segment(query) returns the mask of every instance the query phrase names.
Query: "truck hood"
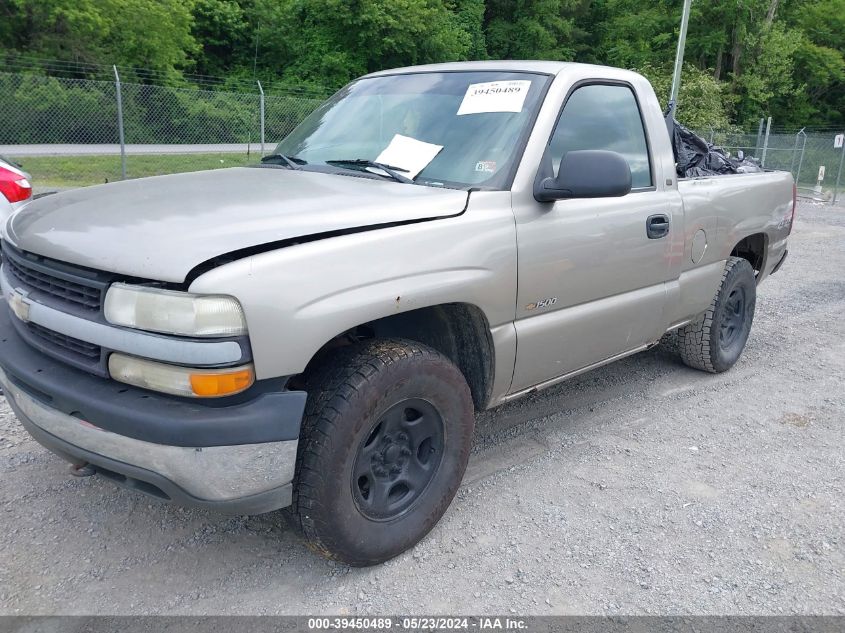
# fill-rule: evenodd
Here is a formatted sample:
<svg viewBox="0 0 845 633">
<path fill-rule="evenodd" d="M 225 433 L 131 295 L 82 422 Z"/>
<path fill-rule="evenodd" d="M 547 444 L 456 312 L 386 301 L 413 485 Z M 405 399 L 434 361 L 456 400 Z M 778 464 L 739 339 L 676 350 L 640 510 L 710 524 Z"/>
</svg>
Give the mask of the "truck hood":
<svg viewBox="0 0 845 633">
<path fill-rule="evenodd" d="M 467 192 L 397 183 L 387 180 L 276 168 L 233 168 L 124 181 L 60 193 L 35 200 L 7 222 L 6 237 L 20 249 L 64 262 L 125 275 L 169 282 L 183 282 L 191 270 L 203 262 L 234 251 L 333 232 L 451 216 L 462 213 L 467 199 Z"/>
</svg>

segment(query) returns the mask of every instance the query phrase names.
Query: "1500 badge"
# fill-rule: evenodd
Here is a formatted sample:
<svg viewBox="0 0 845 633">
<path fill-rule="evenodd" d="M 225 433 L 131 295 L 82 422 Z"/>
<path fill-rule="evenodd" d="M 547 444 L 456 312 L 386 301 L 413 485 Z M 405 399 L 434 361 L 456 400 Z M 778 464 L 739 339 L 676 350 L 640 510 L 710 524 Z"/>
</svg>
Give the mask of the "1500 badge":
<svg viewBox="0 0 845 633">
<path fill-rule="evenodd" d="M 527 304 L 525 307 L 526 310 L 531 310 L 548 307 L 556 304 L 557 300 L 557 297 L 552 297 L 539 300 L 536 302 Z"/>
</svg>

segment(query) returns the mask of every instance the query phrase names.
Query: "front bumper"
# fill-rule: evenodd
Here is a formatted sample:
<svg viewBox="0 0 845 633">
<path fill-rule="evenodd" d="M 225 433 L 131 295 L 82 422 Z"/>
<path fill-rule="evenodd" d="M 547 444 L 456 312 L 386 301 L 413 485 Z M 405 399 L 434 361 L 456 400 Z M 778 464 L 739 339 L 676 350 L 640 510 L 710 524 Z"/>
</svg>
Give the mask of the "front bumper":
<svg viewBox="0 0 845 633">
<path fill-rule="evenodd" d="M 204 507 L 235 514 L 258 514 L 290 505 L 298 439 L 298 428 L 305 402 L 304 392 L 271 392 L 225 406 L 208 406 L 138 390 L 67 367 L 30 347 L 17 334 L 7 307 L 0 303 L 0 387 L 23 426 L 43 446 L 74 464 L 90 463 L 97 472 L 128 487 L 185 505 Z"/>
<path fill-rule="evenodd" d="M 156 444 L 116 434 L 91 425 L 75 417 L 61 413 L 43 404 L 17 386 L 0 369 L 0 382 L 8 402 L 22 424 L 36 440 L 48 449 L 72 463 L 93 465 L 97 472 L 121 484 L 160 498 L 191 506 L 203 507 L 236 514 L 258 514 L 290 505 L 297 446 L 297 440 L 256 444 L 189 448 Z"/>
</svg>

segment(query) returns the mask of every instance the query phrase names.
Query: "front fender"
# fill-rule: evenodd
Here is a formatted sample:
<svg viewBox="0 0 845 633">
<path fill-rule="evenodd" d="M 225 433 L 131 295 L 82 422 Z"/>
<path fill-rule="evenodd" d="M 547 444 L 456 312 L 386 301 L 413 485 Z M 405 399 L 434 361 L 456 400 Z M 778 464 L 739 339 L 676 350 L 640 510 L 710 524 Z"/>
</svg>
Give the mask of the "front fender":
<svg viewBox="0 0 845 633">
<path fill-rule="evenodd" d="M 250 256 L 215 268 L 201 275 L 190 285 L 191 292 L 228 294 L 237 297 L 244 308 L 255 361 L 256 375 L 260 379 L 301 373 L 317 351 L 333 337 L 358 325 L 390 315 L 434 305 L 459 302 L 479 306 L 492 328 L 513 321 L 516 289 L 516 252 L 515 229 L 508 192 L 477 192 L 472 194 L 467 212 L 459 216 L 332 237 Z"/>
</svg>

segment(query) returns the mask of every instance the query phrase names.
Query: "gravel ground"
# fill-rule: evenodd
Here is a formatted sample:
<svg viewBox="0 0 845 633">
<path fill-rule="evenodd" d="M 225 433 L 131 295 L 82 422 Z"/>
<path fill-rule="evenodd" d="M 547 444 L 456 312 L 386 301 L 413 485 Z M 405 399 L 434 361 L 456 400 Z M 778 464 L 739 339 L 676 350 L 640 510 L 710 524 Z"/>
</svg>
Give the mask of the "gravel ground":
<svg viewBox="0 0 845 633">
<path fill-rule="evenodd" d="M 845 461 L 843 457 L 845 386 L 845 208 L 802 206 L 785 268 L 761 287 L 754 327 L 744 356 L 729 373 L 713 376 L 685 368 L 664 348 L 642 353 L 527 399 L 480 416 L 474 453 L 461 491 L 440 525 L 417 548 L 386 564 L 363 570 L 332 564 L 310 553 L 277 513 L 255 517 L 229 517 L 168 506 L 94 478 L 69 478 L 66 465 L 34 442 L 21 429 L 0 397 L 0 606 L 4 614 L 508 613 L 533 614 L 845 614 Z"/>
</svg>

